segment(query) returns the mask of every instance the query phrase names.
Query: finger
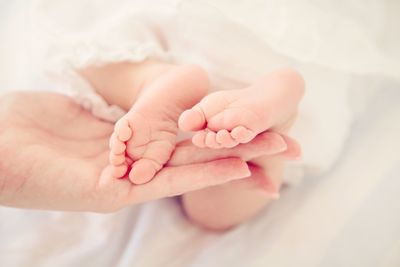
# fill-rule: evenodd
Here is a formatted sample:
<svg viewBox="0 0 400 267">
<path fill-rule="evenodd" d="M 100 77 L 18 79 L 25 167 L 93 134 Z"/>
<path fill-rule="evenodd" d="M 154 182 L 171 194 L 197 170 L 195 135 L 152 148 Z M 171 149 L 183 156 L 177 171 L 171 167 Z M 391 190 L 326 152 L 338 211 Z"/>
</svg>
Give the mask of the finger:
<svg viewBox="0 0 400 267">
<path fill-rule="evenodd" d="M 302 150 L 300 144 L 294 139 L 288 136 L 284 135 L 282 135 L 282 137 L 287 145 L 287 149 L 283 152 L 279 154 L 281 156 L 289 160 L 300 160 L 302 155 Z"/>
<path fill-rule="evenodd" d="M 279 197 L 280 183 L 276 183 L 270 176 L 263 167 L 257 166 L 258 165 L 249 164 L 249 168 L 251 172 L 251 176 L 247 178 L 236 180 L 228 184 L 232 187 L 236 187 L 242 190 L 244 189 L 261 192 L 267 197 L 271 199 L 278 199 Z"/>
<path fill-rule="evenodd" d="M 205 162 L 230 157 L 238 157 L 246 161 L 256 157 L 267 155 L 274 155 L 285 151 L 287 148 L 285 141 L 281 135 L 273 132 L 264 132 L 256 137 L 254 140 L 247 144 L 240 144 L 233 148 L 223 148 L 218 150 L 207 148 L 199 148 L 187 143 L 183 143 L 177 146 L 167 165 L 172 166 L 177 166 Z"/>
<path fill-rule="evenodd" d="M 255 158 L 248 162 L 249 166 L 258 168 L 259 172 L 258 171 L 258 176 L 263 175 L 267 177 L 272 190 L 274 188 L 278 190 L 281 187 L 285 165 L 286 160 L 279 153 L 278 155 L 268 156 L 264 156 Z M 251 168 L 251 170 L 254 174 L 254 168 Z"/>
<path fill-rule="evenodd" d="M 205 163 L 174 167 L 166 167 L 161 170 L 152 181 L 146 184 L 138 186 L 134 186 L 131 192 L 131 201 L 135 203 L 151 200 L 179 195 L 188 192 L 201 189 L 207 187 L 222 184 L 234 180 L 244 178 L 250 176 L 250 172 L 248 166 L 243 160 L 236 158 L 229 158 Z"/>
</svg>

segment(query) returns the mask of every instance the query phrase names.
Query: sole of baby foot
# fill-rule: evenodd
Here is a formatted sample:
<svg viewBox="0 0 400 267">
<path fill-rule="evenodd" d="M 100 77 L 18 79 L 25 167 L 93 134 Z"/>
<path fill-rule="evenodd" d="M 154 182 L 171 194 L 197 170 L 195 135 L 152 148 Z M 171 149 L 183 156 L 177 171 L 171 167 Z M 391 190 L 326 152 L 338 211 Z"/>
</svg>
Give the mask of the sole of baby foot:
<svg viewBox="0 0 400 267">
<path fill-rule="evenodd" d="M 247 88 L 238 90 L 216 92 L 205 97 L 195 106 L 191 109 L 183 112 L 179 120 L 180 129 L 186 131 L 197 131 L 192 139 L 194 144 L 200 147 L 218 148 L 223 147 L 227 148 L 235 146 L 242 143 L 248 143 L 258 134 L 272 128 L 278 127 L 296 113 L 300 101 L 304 92 L 304 82 L 301 76 L 295 71 L 286 69 L 274 72 L 263 77 Z"/>
<path fill-rule="evenodd" d="M 209 89 L 209 84 L 208 77 L 205 71 L 197 66 L 188 65 L 173 67 L 146 86 L 136 102 L 128 113 L 116 123 L 114 132 L 110 140 L 110 162 L 115 168 L 114 176 L 119 177 L 126 176 L 129 169 L 128 178 L 135 184 L 141 184 L 149 182 L 168 160 L 175 147 L 178 128 L 178 119 L 180 114 L 185 110 L 192 107 L 204 97 Z M 132 160 L 133 164 L 125 169 L 125 161 L 122 160 L 122 155 Z"/>
</svg>

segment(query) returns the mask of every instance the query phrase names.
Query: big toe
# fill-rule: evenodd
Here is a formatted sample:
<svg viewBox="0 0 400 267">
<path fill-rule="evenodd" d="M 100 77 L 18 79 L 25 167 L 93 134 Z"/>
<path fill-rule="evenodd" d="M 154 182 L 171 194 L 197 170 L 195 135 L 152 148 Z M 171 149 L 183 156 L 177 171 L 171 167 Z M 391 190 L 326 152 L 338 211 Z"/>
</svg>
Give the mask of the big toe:
<svg viewBox="0 0 400 267">
<path fill-rule="evenodd" d="M 202 111 L 198 108 L 193 108 L 188 110 L 187 110 L 182 113 L 179 118 L 178 124 L 180 129 L 184 131 L 195 131 L 199 130 L 204 129 L 206 124 L 206 120 L 204 115 Z"/>
<path fill-rule="evenodd" d="M 133 184 L 143 184 L 149 182 L 155 175 L 157 171 L 157 169 L 154 162 L 150 160 L 146 159 L 140 159 L 133 164 L 131 170 L 129 174 L 129 178 Z"/>
</svg>

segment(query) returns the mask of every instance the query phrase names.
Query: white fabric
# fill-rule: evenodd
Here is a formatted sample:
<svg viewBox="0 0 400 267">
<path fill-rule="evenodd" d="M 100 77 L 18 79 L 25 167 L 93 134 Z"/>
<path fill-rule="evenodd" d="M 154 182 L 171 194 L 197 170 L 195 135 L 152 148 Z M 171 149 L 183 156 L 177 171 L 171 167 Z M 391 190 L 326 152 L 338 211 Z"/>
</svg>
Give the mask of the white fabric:
<svg viewBox="0 0 400 267">
<path fill-rule="evenodd" d="M 0 208 L 0 265 L 9 266 L 269 266 L 400 266 L 399 200 L 400 148 L 398 119 L 400 115 L 398 85 L 392 85 L 369 74 L 398 79 L 399 52 L 395 49 L 399 35 L 395 33 L 397 1 L 295 1 L 239 1 L 233 6 L 231 1 L 192 1 L 181 4 L 164 1 L 121 1 L 98 1 L 95 10 L 90 1 L 39 1 L 31 16 L 49 21 L 34 26 L 33 39 L 28 39 L 26 21 L 29 13 L 23 1 L 17 1 L 13 10 L 0 9 L 12 15 L 0 36 L 0 59 L 0 88 L 55 88 L 40 78 L 40 66 L 37 59 L 31 60 L 38 50 L 45 52 L 37 57 L 50 63 L 46 66 L 65 88 L 84 90 L 83 99 L 89 94 L 90 106 L 97 115 L 117 116 L 91 90 L 87 84 L 74 74 L 73 69 L 90 64 L 100 64 L 121 60 L 139 61 L 149 56 L 180 63 L 191 62 L 203 65 L 211 74 L 215 89 L 231 89 L 247 84 L 258 75 L 280 66 L 293 65 L 305 75 L 308 90 L 293 135 L 301 140 L 305 150 L 303 163 L 289 170 L 288 177 L 316 174 L 331 167 L 330 172 L 307 179 L 301 185 L 285 189 L 280 199 L 254 220 L 225 235 L 205 233 L 191 225 L 183 218 L 177 205 L 171 200 L 157 201 L 109 215 L 28 211 Z M 75 53 L 76 49 L 80 50 L 85 43 L 88 54 Z M 34 43 L 34 53 L 27 51 L 26 43 Z M 356 115 L 360 118 L 348 137 Z M 104 37 L 111 31 L 115 38 Z M 142 44 L 152 49 L 142 49 Z M 372 95 L 376 98 L 370 105 Z"/>
</svg>

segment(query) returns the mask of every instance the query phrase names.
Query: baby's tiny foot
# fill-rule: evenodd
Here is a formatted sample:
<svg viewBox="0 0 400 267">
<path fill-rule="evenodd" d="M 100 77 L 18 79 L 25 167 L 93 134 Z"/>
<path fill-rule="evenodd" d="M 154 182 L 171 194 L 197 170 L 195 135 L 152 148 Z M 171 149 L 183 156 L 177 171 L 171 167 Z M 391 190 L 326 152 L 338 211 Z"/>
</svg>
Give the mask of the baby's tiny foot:
<svg viewBox="0 0 400 267">
<path fill-rule="evenodd" d="M 113 167 L 113 175 L 118 178 L 125 176 L 129 171 L 129 177 L 132 182 L 136 184 L 141 184 L 150 181 L 168 160 L 175 147 L 177 131 L 177 120 L 182 111 L 191 107 L 201 99 L 207 92 L 209 87 L 207 74 L 200 68 L 195 66 L 179 66 L 169 70 L 147 86 L 129 112 L 116 123 L 114 132 L 110 139 L 110 162 Z"/>
<path fill-rule="evenodd" d="M 303 80 L 299 74 L 291 70 L 280 70 L 272 73 L 260 79 L 248 88 L 238 90 L 224 91 L 216 92 L 205 97 L 196 105 L 192 108 L 182 113 L 179 119 L 179 126 L 181 130 L 188 131 L 197 131 L 192 140 L 195 145 L 200 147 L 219 148 L 223 147 L 228 148 L 233 147 L 241 143 L 246 143 L 250 141 L 258 134 L 271 128 L 275 128 L 283 124 L 295 115 L 300 100 L 303 94 L 304 88 L 304 84 Z"/>
</svg>

